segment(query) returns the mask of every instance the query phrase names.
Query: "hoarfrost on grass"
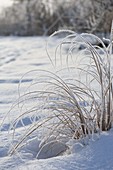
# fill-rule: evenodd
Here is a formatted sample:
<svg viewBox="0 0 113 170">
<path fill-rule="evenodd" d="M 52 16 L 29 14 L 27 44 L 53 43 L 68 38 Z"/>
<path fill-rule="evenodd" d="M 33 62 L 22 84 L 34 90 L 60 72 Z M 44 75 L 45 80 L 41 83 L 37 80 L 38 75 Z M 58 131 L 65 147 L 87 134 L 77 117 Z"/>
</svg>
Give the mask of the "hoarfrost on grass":
<svg viewBox="0 0 113 170">
<path fill-rule="evenodd" d="M 16 155 L 11 157 L 7 156 L 7 154 L 11 140 L 11 136 L 9 136 L 8 131 L 9 125 L 8 123 L 13 121 L 17 115 L 17 110 L 16 110 L 10 114 L 8 119 L 3 122 L 2 131 L 0 135 L 1 140 L 0 145 L 0 162 L 1 170 L 10 169 L 8 170 L 17 169 L 42 169 L 55 170 L 60 169 L 64 170 L 83 169 L 88 169 L 86 170 L 95 169 L 113 169 L 113 161 L 112 163 L 113 154 L 111 151 L 113 148 L 113 131 L 102 133 L 100 136 L 98 141 L 98 136 L 93 136 L 94 141 L 90 140 L 88 145 L 83 148 L 81 143 L 74 143 L 72 140 L 68 145 L 72 146 L 71 151 L 74 154 L 66 155 L 45 160 L 36 160 L 35 158 L 39 149 L 40 137 L 44 131 L 39 131 L 39 134 L 33 136 L 26 141 L 27 143 L 20 152 L 17 151 Z M 29 43 L 28 42 L 28 39 L 23 39 L 21 45 L 20 39 L 16 39 L 15 45 L 19 43 L 23 48 L 23 44 L 26 44 L 26 54 L 21 53 L 17 59 L 14 54 L 14 58 L 16 58 L 16 60 L 6 63 L 5 60 L 1 67 L 1 71 L 0 76 L 1 80 L 5 80 L 0 84 L 2 90 L 0 92 L 2 96 L 0 104 L 0 108 L 1 114 L 1 121 L 11 105 L 11 104 L 14 99 L 14 94 L 15 92 L 15 99 L 19 97 L 16 93 L 18 86 L 18 82 L 23 73 L 38 67 L 42 69 L 42 68 L 50 69 L 51 67 L 47 58 L 42 52 L 43 48 L 38 48 L 39 44 L 39 39 L 35 37 L 33 43 L 31 47 L 31 39 L 29 37 Z M 29 118 L 25 116 L 25 119 L 20 122 L 19 126 L 16 127 L 16 134 L 15 132 L 16 140 L 29 126 Z M 12 39 L 9 38 L 7 43 L 4 38 L 2 41 L 6 49 L 10 49 L 10 46 Z M 27 81 L 30 77 L 27 77 L 26 81 L 26 85 L 29 86 L 32 81 Z M 10 91 L 14 91 L 14 93 L 7 92 L 10 86 Z M 27 46 L 27 42 L 28 43 L 32 49 L 32 50 Z M 22 94 L 24 92 L 23 87 L 21 90 Z M 9 99 L 12 99 L 10 104 Z M 43 38 L 42 40 L 42 46 L 43 44 Z M 5 56 L 7 58 L 7 52 Z M 21 64 L 21 70 L 19 69 Z M 33 78 L 31 75 L 30 79 Z M 63 76 L 65 77 L 65 72 Z M 12 82 L 18 80 L 14 83 Z M 29 102 L 27 106 L 25 107 L 29 106 Z M 24 84 L 21 85 L 24 87 Z M 42 64 L 45 63 L 45 65 Z M 4 91 L 3 89 L 4 86 Z M 16 142 L 18 141 L 13 141 Z"/>
</svg>

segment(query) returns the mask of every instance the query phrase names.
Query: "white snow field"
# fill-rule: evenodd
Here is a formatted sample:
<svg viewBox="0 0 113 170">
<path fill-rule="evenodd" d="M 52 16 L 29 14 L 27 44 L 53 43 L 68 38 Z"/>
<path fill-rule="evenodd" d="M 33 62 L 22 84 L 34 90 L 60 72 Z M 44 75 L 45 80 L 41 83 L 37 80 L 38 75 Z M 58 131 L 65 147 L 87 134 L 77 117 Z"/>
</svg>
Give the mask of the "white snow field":
<svg viewBox="0 0 113 170">
<path fill-rule="evenodd" d="M 70 141 L 70 146 L 71 154 L 64 154 L 63 156 L 59 156 L 46 159 L 38 159 L 36 157 L 43 157 L 40 152 L 37 156 L 40 139 L 40 131 L 37 137 L 39 134 L 39 139 L 34 136 L 33 138 L 29 139 L 28 143 L 25 148 L 21 149 L 21 151 L 16 153 L 12 156 L 9 156 L 8 153 L 11 146 L 12 136 L 10 131 L 9 133 L 9 129 L 11 121 L 18 115 L 18 111 L 14 109 L 10 114 L 7 114 L 10 109 L 12 105 L 18 98 L 18 88 L 19 80 L 21 79 L 22 75 L 31 70 L 39 69 L 43 69 L 52 70 L 52 67 L 46 53 L 45 46 L 45 40 L 48 38 L 36 37 L 26 37 L 21 38 L 15 37 L 0 37 L 0 123 L 1 127 L 0 132 L 0 170 L 61 170 L 113 170 L 113 132 L 112 128 L 109 132 L 104 132 L 99 135 L 94 135 L 92 139 L 88 141 L 88 145 L 84 146 L 79 143 L 75 143 L 74 140 Z M 25 131 L 25 127 L 29 126 L 31 123 L 30 119 L 26 116 L 23 122 L 25 123 L 23 128 L 21 121 L 16 127 L 16 136 L 18 136 Z M 23 84 L 29 84 L 34 77 L 29 76 L 24 79 Z M 56 149 L 58 145 L 65 149 L 65 146 L 60 143 L 55 143 Z"/>
</svg>

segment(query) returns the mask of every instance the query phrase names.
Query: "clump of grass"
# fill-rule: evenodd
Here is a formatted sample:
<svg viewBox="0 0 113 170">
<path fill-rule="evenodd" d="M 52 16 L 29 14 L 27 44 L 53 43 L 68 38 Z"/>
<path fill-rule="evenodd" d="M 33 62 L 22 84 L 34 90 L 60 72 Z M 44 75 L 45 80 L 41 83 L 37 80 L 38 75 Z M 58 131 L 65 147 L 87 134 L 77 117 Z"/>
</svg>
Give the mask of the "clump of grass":
<svg viewBox="0 0 113 170">
<path fill-rule="evenodd" d="M 105 131 L 109 130 L 112 126 L 113 118 L 113 94 L 112 77 L 113 79 L 112 70 L 112 30 L 111 33 L 111 39 L 107 48 L 101 39 L 92 34 L 77 34 L 73 32 L 69 31 L 65 31 L 69 33 L 64 39 L 60 39 L 60 42 L 55 51 L 55 57 L 50 59 L 54 67 L 57 67 L 57 56 L 59 55 L 60 60 L 62 64 L 65 63 L 66 68 L 64 67 L 56 72 L 53 72 L 41 70 L 34 70 L 33 74 L 38 75 L 36 81 L 31 83 L 23 95 L 21 94 L 18 102 L 19 104 L 24 103 L 21 108 L 21 115 L 16 118 L 11 127 L 15 129 L 17 122 L 25 116 L 29 116 L 34 117 L 32 123 L 26 130 L 24 134 L 19 138 L 17 143 L 13 147 L 10 153 L 12 154 L 21 147 L 23 143 L 28 137 L 34 133 L 37 134 L 40 128 L 44 128 L 43 137 L 47 136 L 44 143 L 46 143 L 51 136 L 55 136 L 55 139 L 65 142 L 72 138 L 77 140 L 82 139 L 88 136 L 90 139 L 90 136 L 99 131 Z M 26 103 L 33 101 L 33 104 L 31 108 L 27 107 L 26 111 L 22 111 Z M 37 115 L 41 114 L 45 114 L 38 120 L 36 119 Z M 64 33 L 64 31 L 56 32 L 53 36 L 60 33 Z M 78 50 L 78 46 L 82 47 L 81 50 Z M 94 44 L 91 42 L 94 38 Z M 101 43 L 101 47 L 97 45 Z"/>
</svg>

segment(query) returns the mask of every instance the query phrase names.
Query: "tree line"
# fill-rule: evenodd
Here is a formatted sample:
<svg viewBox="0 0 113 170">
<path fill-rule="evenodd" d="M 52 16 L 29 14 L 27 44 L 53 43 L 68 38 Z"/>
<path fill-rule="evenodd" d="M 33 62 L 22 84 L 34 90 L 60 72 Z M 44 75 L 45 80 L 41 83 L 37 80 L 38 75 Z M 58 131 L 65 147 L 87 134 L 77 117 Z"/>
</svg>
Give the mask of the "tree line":
<svg viewBox="0 0 113 170">
<path fill-rule="evenodd" d="M 113 1 L 111 0 L 84 0 L 31 0 L 13 0 L 13 5 L 4 9 L 1 13 L 0 18 L 0 35 L 14 35 L 23 36 L 44 35 L 49 35 L 55 31 L 61 29 L 69 29 L 73 30 L 77 32 L 88 32 L 92 33 L 99 32 L 107 33 L 110 31 L 111 23 L 113 16 Z"/>
</svg>

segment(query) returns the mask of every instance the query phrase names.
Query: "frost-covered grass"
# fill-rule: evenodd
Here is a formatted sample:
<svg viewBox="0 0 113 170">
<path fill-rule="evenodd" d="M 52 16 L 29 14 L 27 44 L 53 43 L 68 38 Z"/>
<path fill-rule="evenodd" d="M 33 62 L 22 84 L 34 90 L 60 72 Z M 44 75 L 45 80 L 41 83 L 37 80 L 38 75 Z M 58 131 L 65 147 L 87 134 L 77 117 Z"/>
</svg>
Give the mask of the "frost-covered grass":
<svg viewBox="0 0 113 170">
<path fill-rule="evenodd" d="M 48 44 L 48 51 L 54 66 L 53 69 L 40 44 L 44 45 L 44 39 L 35 37 L 33 38 L 15 38 L 11 37 L 7 38 L 2 38 L 0 42 L 1 52 L 4 52 L 4 56 L 2 61 L 0 76 L 0 93 L 2 97 L 0 99 L 0 121 L 1 125 L 0 140 L 0 169 L 10 169 L 8 170 L 17 169 L 25 170 L 28 169 L 35 169 L 39 170 L 41 169 L 56 170 L 60 169 L 64 170 L 81 169 L 93 170 L 98 169 L 113 169 L 113 153 L 111 152 L 113 149 L 113 131 L 103 132 L 100 134 L 101 130 L 96 121 L 94 105 L 91 106 L 92 102 L 91 97 L 86 95 L 91 92 L 87 89 L 87 94 L 84 93 L 86 88 L 84 85 L 86 83 L 88 89 L 88 81 L 91 81 L 91 77 L 85 77 L 86 73 L 79 69 L 86 67 L 83 65 L 90 63 L 88 50 L 84 51 L 85 50 L 83 46 L 79 47 L 83 50 L 77 50 L 76 47 L 78 48 L 72 39 L 75 35 L 70 38 L 73 32 L 68 32 L 69 38 L 59 38 L 50 37 Z M 74 112 L 78 110 L 77 109 L 78 104 L 85 116 L 85 122 L 88 115 L 90 118 L 86 121 L 92 123 L 87 126 L 95 130 L 89 131 L 89 136 L 86 132 L 87 137 L 82 133 L 78 140 L 71 127 L 75 128 L 80 126 L 80 120 Z M 90 85 L 98 105 L 101 104 L 101 99 L 95 94 L 100 94 L 100 85 L 95 80 L 94 83 Z M 12 53 L 12 57 L 16 59 L 13 61 L 9 58 L 8 64 L 6 58 L 10 50 Z M 102 50 L 96 50 L 103 59 L 104 57 Z M 5 114 L 9 109 L 14 101 L 16 102 L 12 107 L 10 112 L 7 115 Z M 18 88 L 18 83 L 22 74 L 26 73 L 22 78 Z M 73 95 L 75 95 L 77 105 L 75 105 Z M 12 151 L 13 155 L 9 156 L 9 152 Z M 17 57 L 16 50 L 18 50 L 19 54 Z M 79 98 L 80 94 L 82 94 L 83 98 Z M 84 84 L 79 83 L 81 79 Z M 31 134 L 29 130 L 34 130 Z M 53 157 L 50 159 L 43 159 L 42 158 L 48 158 Z M 90 110 L 91 115 L 87 114 Z M 68 125 L 65 123 L 67 118 Z M 17 93 L 19 90 L 19 99 Z M 78 118 L 78 124 L 75 123 Z M 59 106 L 59 110 L 55 109 Z M 78 132 L 82 132 L 79 128 Z M 40 158 L 41 158 L 42 160 L 36 160 Z M 111 57 L 111 63 L 112 61 L 112 55 Z M 29 70 L 35 70 L 30 72 Z M 39 124 L 40 128 L 37 128 Z M 50 40 L 53 38 L 54 41 Z M 6 117 L 4 121 L 4 116 Z M 48 70 L 50 71 L 43 71 Z"/>
<path fill-rule="evenodd" d="M 72 31 L 65 30 L 54 33 L 49 39 L 53 38 L 55 41 L 55 37 L 57 34 L 60 38 L 56 40 L 55 49 L 54 55 L 51 57 L 48 47 L 49 43 L 47 43 L 47 53 L 50 60 L 53 66 L 55 71 L 49 71 L 40 69 L 31 71 L 25 74 L 22 78 L 19 85 L 19 98 L 16 103 L 11 110 L 17 106 L 20 110 L 20 115 L 15 118 L 11 124 L 10 129 L 13 133 L 13 141 L 11 149 L 8 153 L 11 155 L 19 151 L 23 146 L 23 148 L 27 145 L 27 141 L 32 138 L 40 134 L 40 144 L 38 146 L 37 154 L 35 155 L 38 159 L 43 158 L 47 158 L 66 154 L 71 153 L 69 143 L 69 141 L 73 139 L 81 145 L 87 144 L 89 139 L 93 138 L 94 134 L 98 134 L 102 131 L 107 131 L 111 129 L 112 125 L 113 96 L 112 77 L 112 62 L 111 58 L 112 52 L 112 32 L 111 35 L 111 39 L 107 48 L 101 39 L 92 34 L 77 34 Z M 22 94 L 20 93 L 21 89 L 21 84 L 23 80 L 30 74 L 34 75 L 35 77 L 24 90 Z M 20 125 L 25 128 L 24 132 L 17 137 L 16 132 L 16 128 Z M 30 125 L 27 127 L 25 121 L 26 117 L 29 117 Z M 61 35 L 65 35 L 65 38 L 61 38 Z"/>
</svg>

